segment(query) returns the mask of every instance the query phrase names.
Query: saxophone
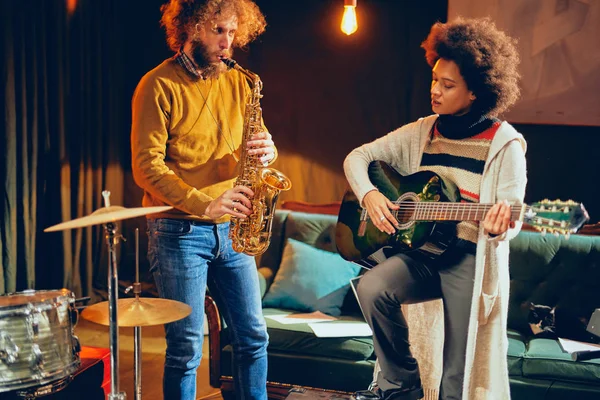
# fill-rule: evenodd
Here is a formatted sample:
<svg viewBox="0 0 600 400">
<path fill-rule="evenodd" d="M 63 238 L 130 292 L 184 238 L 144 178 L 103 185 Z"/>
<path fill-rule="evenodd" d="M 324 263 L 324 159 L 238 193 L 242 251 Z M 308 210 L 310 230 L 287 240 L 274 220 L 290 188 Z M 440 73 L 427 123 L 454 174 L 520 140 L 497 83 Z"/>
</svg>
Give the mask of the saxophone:
<svg viewBox="0 0 600 400">
<path fill-rule="evenodd" d="M 272 230 L 272 222 L 277 200 L 281 191 L 288 191 L 291 187 L 291 181 L 283 174 L 276 169 L 264 167 L 256 155 L 249 155 L 246 145 L 251 136 L 262 131 L 262 110 L 260 106 L 262 83 L 259 76 L 243 68 L 232 59 L 225 58 L 221 60 L 230 68 L 234 68 L 243 74 L 249 81 L 251 88 L 251 93 L 245 109 L 242 141 L 241 170 L 234 185 L 242 185 L 248 187 L 254 192 L 254 196 L 251 200 L 252 206 L 252 214 L 243 219 L 232 216 L 230 222 L 230 231 L 229 236 L 232 240 L 232 246 L 235 252 L 242 252 L 252 256 L 259 255 L 266 251 L 270 243 Z"/>
</svg>

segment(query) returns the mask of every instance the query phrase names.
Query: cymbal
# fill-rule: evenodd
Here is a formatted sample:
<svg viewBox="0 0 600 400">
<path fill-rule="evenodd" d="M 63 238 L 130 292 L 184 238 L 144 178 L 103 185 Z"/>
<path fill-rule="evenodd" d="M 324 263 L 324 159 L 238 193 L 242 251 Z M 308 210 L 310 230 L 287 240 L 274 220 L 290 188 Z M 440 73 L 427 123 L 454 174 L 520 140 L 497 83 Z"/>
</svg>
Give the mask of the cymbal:
<svg viewBox="0 0 600 400">
<path fill-rule="evenodd" d="M 126 298 L 117 300 L 117 310 L 118 318 L 117 325 L 121 327 L 130 327 L 159 325 L 179 320 L 188 316 L 191 312 L 191 307 L 184 303 L 172 300 L 157 298 Z M 85 308 L 81 314 L 81 317 L 93 322 L 103 325 L 109 326 L 109 312 L 108 301 L 104 301 Z"/>
<path fill-rule="evenodd" d="M 120 206 L 102 207 L 91 214 L 87 216 L 78 218 L 70 221 L 63 222 L 45 229 L 44 232 L 50 232 L 85 227 L 117 221 L 165 211 L 174 208 L 170 206 L 145 207 L 131 208 L 127 208 Z"/>
</svg>

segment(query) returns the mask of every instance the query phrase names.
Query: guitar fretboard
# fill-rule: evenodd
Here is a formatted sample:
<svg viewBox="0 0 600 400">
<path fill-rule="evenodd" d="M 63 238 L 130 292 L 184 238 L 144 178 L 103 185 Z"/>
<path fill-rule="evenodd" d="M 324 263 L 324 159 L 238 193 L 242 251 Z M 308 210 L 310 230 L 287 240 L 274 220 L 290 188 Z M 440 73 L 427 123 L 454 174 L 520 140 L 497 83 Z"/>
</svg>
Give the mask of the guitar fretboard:
<svg viewBox="0 0 600 400">
<path fill-rule="evenodd" d="M 435 202 L 414 202 L 402 201 L 397 203 L 401 209 L 392 212 L 398 221 L 483 221 L 488 210 L 492 208 L 494 204 L 453 203 Z M 511 205 L 511 221 L 522 220 L 523 213 L 525 210 L 526 205 Z"/>
</svg>

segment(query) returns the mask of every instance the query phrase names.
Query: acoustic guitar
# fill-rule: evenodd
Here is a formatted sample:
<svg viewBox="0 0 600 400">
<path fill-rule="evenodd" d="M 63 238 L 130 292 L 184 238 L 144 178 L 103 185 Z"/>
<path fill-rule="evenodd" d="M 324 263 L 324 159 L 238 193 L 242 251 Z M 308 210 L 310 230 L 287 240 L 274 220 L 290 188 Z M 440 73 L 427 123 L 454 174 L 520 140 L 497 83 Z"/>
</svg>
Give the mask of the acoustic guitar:
<svg viewBox="0 0 600 400">
<path fill-rule="evenodd" d="M 392 235 L 380 231 L 371 221 L 366 210 L 362 208 L 352 190 L 348 190 L 343 197 L 336 226 L 336 245 L 339 253 L 345 260 L 357 262 L 368 268 L 378 263 L 379 258 L 376 253 L 391 255 L 399 253 L 415 252 L 430 259 L 438 258 L 456 240 L 456 224 L 460 221 L 483 221 L 487 211 L 495 204 L 469 203 L 460 202 L 460 197 L 457 187 L 431 171 L 422 171 L 404 177 L 383 161 L 370 162 L 368 173 L 371 181 L 383 195 L 400 206 L 399 210 L 390 210 L 400 224 L 400 228 Z M 571 201 L 553 201 L 545 200 L 530 205 L 524 204 L 511 204 L 511 220 L 524 222 L 543 233 L 550 232 L 558 235 L 562 234 L 567 236 L 577 231 L 590 217 L 582 204 Z"/>
</svg>

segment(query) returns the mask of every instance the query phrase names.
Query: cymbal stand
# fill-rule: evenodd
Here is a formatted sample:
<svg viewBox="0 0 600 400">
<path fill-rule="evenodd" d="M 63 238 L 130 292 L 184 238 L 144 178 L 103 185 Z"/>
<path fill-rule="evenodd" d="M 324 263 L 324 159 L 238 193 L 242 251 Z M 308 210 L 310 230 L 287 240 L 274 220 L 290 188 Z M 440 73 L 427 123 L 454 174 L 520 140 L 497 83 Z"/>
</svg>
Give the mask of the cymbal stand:
<svg viewBox="0 0 600 400">
<path fill-rule="evenodd" d="M 118 296 L 118 278 L 116 256 L 116 246 L 121 236 L 116 234 L 117 230 L 117 225 L 113 222 L 107 222 L 104 226 L 108 248 L 108 294 L 109 316 L 109 343 L 111 360 L 111 391 L 106 398 L 109 400 L 126 400 L 126 392 L 119 392 L 119 355 L 117 302 Z M 104 199 L 105 207 L 110 207 L 110 191 L 105 190 L 101 192 Z"/>
<path fill-rule="evenodd" d="M 134 326 L 134 396 L 135 400 L 141 400 L 142 387 L 141 386 L 141 332 L 141 326 Z M 132 286 L 128 287 L 125 292 L 127 293 L 132 289 L 135 296 L 136 302 L 139 301 L 139 297 L 141 292 L 141 284 L 139 280 L 139 228 L 135 228 L 135 244 L 136 264 L 135 281 Z"/>
</svg>

